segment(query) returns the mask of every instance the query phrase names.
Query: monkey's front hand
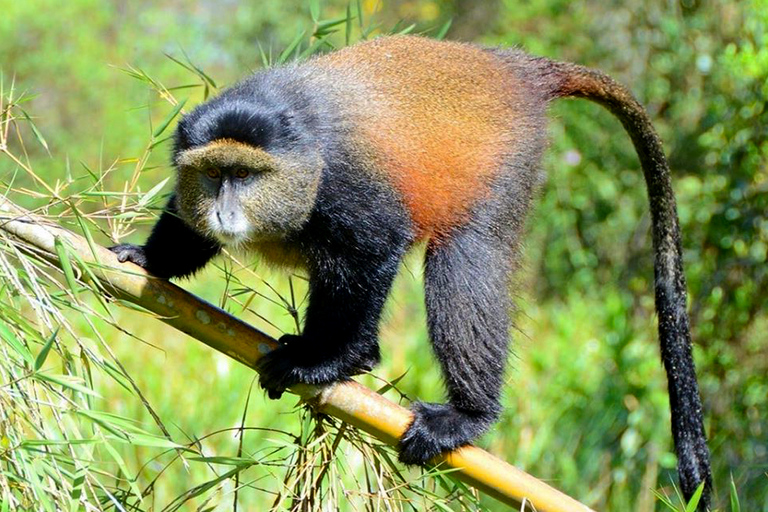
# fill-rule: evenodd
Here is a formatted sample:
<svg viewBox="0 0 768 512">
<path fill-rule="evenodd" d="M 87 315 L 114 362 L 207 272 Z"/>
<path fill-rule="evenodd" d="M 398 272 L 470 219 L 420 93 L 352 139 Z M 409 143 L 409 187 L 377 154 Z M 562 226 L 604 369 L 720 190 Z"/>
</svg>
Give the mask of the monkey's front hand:
<svg viewBox="0 0 768 512">
<path fill-rule="evenodd" d="M 256 368 L 260 375 L 260 386 L 267 391 L 269 398 L 278 400 L 287 388 L 299 383 L 319 385 L 346 380 L 353 375 L 371 370 L 375 362 L 371 360 L 355 364 L 342 357 L 330 357 L 321 350 L 322 344 L 306 340 L 302 336 L 286 334 L 280 338 L 281 346 L 265 355 L 258 362 Z"/>
<path fill-rule="evenodd" d="M 132 262 L 146 269 L 147 267 L 147 257 L 143 246 L 141 246 L 130 244 L 120 244 L 109 248 L 109 250 L 116 254 L 118 259 L 121 263 L 128 261 Z"/>
</svg>

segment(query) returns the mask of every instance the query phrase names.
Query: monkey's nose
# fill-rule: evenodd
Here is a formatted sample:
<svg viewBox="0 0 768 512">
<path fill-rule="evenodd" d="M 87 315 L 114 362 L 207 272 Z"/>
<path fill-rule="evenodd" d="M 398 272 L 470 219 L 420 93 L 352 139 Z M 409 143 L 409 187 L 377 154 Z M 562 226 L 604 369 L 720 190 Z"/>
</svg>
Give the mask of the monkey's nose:
<svg viewBox="0 0 768 512">
<path fill-rule="evenodd" d="M 222 226 L 227 222 L 232 222 L 235 217 L 235 212 L 230 210 L 231 211 L 225 211 L 223 216 L 221 210 L 216 210 L 217 219 Z"/>
</svg>

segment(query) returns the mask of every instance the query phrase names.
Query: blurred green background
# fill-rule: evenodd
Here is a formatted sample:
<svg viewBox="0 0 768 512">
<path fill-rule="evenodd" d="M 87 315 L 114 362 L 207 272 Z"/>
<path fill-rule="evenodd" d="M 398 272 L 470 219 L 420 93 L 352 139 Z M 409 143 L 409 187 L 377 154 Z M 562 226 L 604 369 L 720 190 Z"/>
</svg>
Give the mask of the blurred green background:
<svg viewBox="0 0 768 512">
<path fill-rule="evenodd" d="M 521 46 L 530 52 L 600 68 L 629 86 L 650 112 L 670 157 L 682 223 L 696 358 L 712 451 L 718 502 L 725 509 L 730 478 L 734 479 L 744 510 L 768 510 L 768 316 L 763 306 L 768 294 L 768 0 L 724 1 L 569 2 L 561 0 L 429 1 L 365 1 L 360 4 L 367 23 L 381 25 L 370 35 L 415 24 L 413 32 L 439 33 L 452 20 L 445 37 L 492 45 Z M 519 306 L 503 418 L 480 445 L 599 510 L 647 510 L 661 507 L 651 492 L 676 482 L 664 378 L 656 341 L 648 212 L 642 176 L 631 144 L 617 121 L 598 106 L 581 101 L 562 101 L 551 108 L 551 145 L 544 163 L 549 178 L 530 222 L 524 267 L 514 293 Z M 195 63 L 221 87 L 262 66 L 263 54 L 276 56 L 302 32 L 314 30 L 308 1 L 219 2 L 51 0 L 0 1 L 0 67 L 6 92 L 10 84 L 34 97 L 24 105 L 50 151 L 38 144 L 26 144 L 34 171 L 50 184 L 114 166 L 103 187 L 120 192 L 143 156 L 138 187 L 145 192 L 170 175 L 167 142 L 145 151 L 153 132 L 173 108 L 145 82 L 129 76 L 125 68 L 140 69 L 169 88 L 190 84 L 190 73 L 164 54 Z M 112 329 L 103 336 L 169 429 L 194 439 L 239 424 L 253 373 L 159 323 L 120 309 L 121 324 L 147 344 Z M 420 283 L 420 254 L 413 255 L 398 280 L 381 334 L 385 361 L 376 374 L 392 380 L 409 370 L 398 386 L 411 397 L 442 399 L 441 377 L 428 349 Z M 255 392 L 246 415 L 246 425 L 295 430 L 299 421 L 290 396 L 274 403 Z M 159 478 L 147 508 L 159 510 L 174 497 L 204 479 L 205 468 L 177 466 Z M 100 408 L 153 426 L 145 406 L 108 380 L 93 385 L 103 397 Z M 227 302 L 221 269 L 211 268 L 183 286 L 238 313 L 243 310 Z M 257 297 L 248 306 L 274 323 L 274 327 L 250 314 L 243 316 L 274 335 L 293 329 L 293 319 L 280 307 Z M 16 190 L 37 187 L 11 160 L 0 157 L 0 181 Z M 265 509 L 275 498 L 251 487 L 238 496 L 244 509 Z M 229 432 L 206 441 L 211 454 L 234 455 L 238 442 Z M 154 452 L 140 446 L 121 453 L 127 468 L 135 474 Z M 172 90 L 177 99 L 189 98 L 186 109 L 203 100 L 204 90 L 200 87 Z M 323 19 L 345 17 L 347 2 L 322 2 Z M 270 440 L 269 432 L 248 434 L 246 449 L 257 450 Z M 141 223 L 121 241 L 140 243 L 152 221 Z M 286 277 L 258 268 L 280 290 L 287 290 Z M 36 203 L 26 195 L 10 196 L 28 207 Z M 28 141 L 35 136 L 28 123 L 21 128 Z M 155 475 L 144 472 L 139 480 L 144 487 Z M 499 507 L 493 500 L 481 501 L 490 511 Z"/>
</svg>

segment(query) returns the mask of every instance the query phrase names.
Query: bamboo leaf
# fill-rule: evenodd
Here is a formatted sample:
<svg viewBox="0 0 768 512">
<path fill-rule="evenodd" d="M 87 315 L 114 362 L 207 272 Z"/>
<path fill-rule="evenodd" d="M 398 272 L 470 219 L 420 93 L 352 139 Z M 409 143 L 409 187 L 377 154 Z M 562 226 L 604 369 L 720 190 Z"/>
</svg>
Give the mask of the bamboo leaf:
<svg viewBox="0 0 768 512">
<path fill-rule="evenodd" d="M 358 16 L 358 20 L 359 22 L 358 24 L 361 31 L 362 32 L 363 32 L 365 28 L 364 17 L 364 13 L 363 9 L 362 2 L 361 0 L 356 0 L 356 4 Z"/>
<path fill-rule="evenodd" d="M 316 37 L 322 37 L 338 31 L 339 30 L 331 30 L 336 27 L 349 21 L 346 15 L 345 17 L 341 17 L 318 23 L 317 27 L 313 34 Z"/>
<path fill-rule="evenodd" d="M 701 499 L 705 486 L 706 482 L 703 481 L 698 487 L 694 493 L 686 506 L 685 512 L 695 512 Z"/>
<path fill-rule="evenodd" d="M 125 430 L 131 430 L 143 433 L 143 431 L 137 426 L 137 422 L 133 419 L 102 411 L 86 410 L 82 410 L 77 413 L 91 419 L 110 424 L 117 428 Z"/>
<path fill-rule="evenodd" d="M 192 63 L 185 53 L 185 57 L 193 68 L 197 71 L 207 85 L 214 89 L 218 89 L 218 86 L 212 77 L 209 76 L 203 69 Z"/>
<path fill-rule="evenodd" d="M 434 505 L 441 510 L 445 512 L 453 512 L 453 510 L 445 504 L 445 502 L 441 499 L 437 499 L 433 501 L 433 505 Z"/>
<path fill-rule="evenodd" d="M 306 30 L 301 30 L 297 35 L 291 42 L 283 51 L 278 58 L 277 64 L 284 64 L 288 59 L 293 51 L 297 49 L 303 38 L 305 34 Z"/>
<path fill-rule="evenodd" d="M 115 197 L 130 196 L 134 194 L 124 194 L 119 192 L 109 191 L 98 191 L 92 190 L 90 191 L 85 191 L 79 194 L 80 196 L 85 197 L 97 197 L 95 198 L 104 197 L 111 198 Z"/>
<path fill-rule="evenodd" d="M 66 375 L 54 375 L 43 373 L 35 373 L 33 378 L 55 384 L 68 389 L 88 395 L 101 398 L 101 396 L 93 390 L 81 384 L 82 379 Z"/>
<path fill-rule="evenodd" d="M 271 60 L 264 50 L 263 47 L 259 41 L 258 48 L 259 48 L 259 52 L 262 64 L 263 67 L 267 68 L 271 67 Z"/>
<path fill-rule="evenodd" d="M 131 219 L 138 218 L 142 217 L 142 214 L 137 212 L 126 212 L 115 215 L 113 218 L 118 219 Z"/>
<path fill-rule="evenodd" d="M 388 391 L 396 386 L 407 374 L 410 370 L 406 370 L 403 374 L 394 379 L 383 386 L 376 391 L 377 393 L 382 395 Z"/>
<path fill-rule="evenodd" d="M 118 428 L 110 423 L 90 414 L 95 411 L 91 411 L 82 409 L 75 412 L 78 415 L 84 416 L 94 423 L 98 425 L 105 430 L 125 442 L 129 441 L 129 436 L 127 432 Z"/>
<path fill-rule="evenodd" d="M 240 457 L 211 456 L 212 457 L 189 457 L 188 460 L 202 462 L 206 463 L 227 465 L 234 466 L 248 466 L 256 464 L 257 462 L 250 458 Z"/>
<path fill-rule="evenodd" d="M 396 32 L 395 33 L 399 35 L 405 35 L 410 33 L 416 28 L 416 24 L 411 24 L 403 29 Z"/>
<path fill-rule="evenodd" d="M 330 44 L 324 39 L 321 38 L 317 39 L 299 55 L 299 59 L 303 59 L 315 53 L 317 49 L 321 46 L 325 44 Z"/>
<path fill-rule="evenodd" d="M 741 512 L 740 504 L 739 500 L 736 486 L 732 475 L 731 474 L 730 485 L 730 490 L 729 495 L 730 493 L 731 512 Z"/>
<path fill-rule="evenodd" d="M 319 23 L 320 13 L 320 5 L 319 0 L 310 0 L 309 5 L 310 14 L 311 18 L 315 23 Z"/>
<path fill-rule="evenodd" d="M 44 477 L 45 470 L 41 467 L 41 459 L 33 459 L 31 462 L 24 458 L 23 463 L 26 469 L 25 473 L 28 478 L 28 483 L 32 488 L 38 501 L 37 506 L 41 505 L 44 510 L 52 512 L 54 511 L 54 507 L 48 495 L 47 491 L 44 487 L 40 479 L 41 473 Z"/>
<path fill-rule="evenodd" d="M 57 254 L 61 262 L 62 271 L 64 272 L 65 279 L 69 288 L 73 296 L 77 297 L 78 287 L 77 283 L 69 255 L 68 248 L 65 246 L 60 237 L 56 236 L 54 240 L 54 246 Z"/>
<path fill-rule="evenodd" d="M 82 494 L 82 488 L 85 482 L 86 476 L 89 473 L 87 464 L 86 466 L 78 468 L 72 480 L 72 488 L 70 492 L 70 512 L 75 512 L 80 509 L 80 498 Z"/>
<path fill-rule="evenodd" d="M 85 238 L 93 256 L 98 262 L 98 254 L 97 245 L 94 240 L 87 226 L 79 212 L 78 209 L 73 207 L 72 210 L 80 227 L 84 237 Z"/>
<path fill-rule="evenodd" d="M 237 466 L 214 479 L 197 486 L 191 489 L 177 498 L 178 502 L 171 507 L 166 508 L 169 512 L 177 510 L 183 506 L 188 501 L 206 492 L 220 483 L 231 478 L 244 469 L 240 466 Z"/>
<path fill-rule="evenodd" d="M 39 371 L 45 362 L 52 347 L 56 336 L 58 332 L 58 327 L 55 332 L 51 335 L 45 344 L 35 360 L 33 367 L 34 371 Z"/>
<path fill-rule="evenodd" d="M 177 91 L 189 89 L 194 89 L 199 88 L 204 85 L 202 85 L 197 83 L 193 83 L 193 84 L 182 85 L 170 87 L 166 88 L 169 92 L 173 91 Z"/>
<path fill-rule="evenodd" d="M 20 355 L 28 364 L 32 365 L 34 361 L 34 357 L 27 347 L 22 343 L 6 325 L 4 322 L 0 322 L 0 335 L 12 349 Z"/>
<path fill-rule="evenodd" d="M 156 185 L 139 199 L 138 205 L 143 207 L 149 204 L 152 199 L 162 190 L 165 185 L 170 179 L 170 177 L 166 178 Z"/>
<path fill-rule="evenodd" d="M 436 39 L 440 40 L 444 39 L 446 35 L 452 24 L 453 19 L 451 17 L 440 29 L 435 36 Z"/>
<path fill-rule="evenodd" d="M 27 449 L 44 446 L 58 446 L 81 445 L 94 444 L 102 441 L 93 437 L 88 439 L 69 439 L 63 440 L 43 439 L 25 440 L 20 443 L 19 447 L 23 449 Z"/>
<path fill-rule="evenodd" d="M 108 315 L 111 316 L 111 312 L 104 296 L 103 297 L 104 290 L 103 286 L 91 269 L 77 252 L 73 251 L 70 254 L 75 260 L 79 268 L 83 271 L 83 275 L 81 277 L 82 281 L 87 284 L 96 299 Z"/>
<path fill-rule="evenodd" d="M 169 140 L 174 138 L 174 134 L 170 134 L 170 135 L 164 137 L 160 139 L 155 140 L 149 145 L 149 149 L 151 150 L 159 146 Z"/>
<path fill-rule="evenodd" d="M 132 445 L 163 448 L 170 449 L 183 449 L 184 447 L 168 439 L 163 437 L 146 434 L 129 433 L 129 439 L 127 442 Z M 117 440 L 122 440 L 118 438 Z"/>
<path fill-rule="evenodd" d="M 353 26 L 352 21 L 354 18 L 352 14 L 351 8 L 351 4 L 347 2 L 346 11 L 345 36 L 345 45 L 349 46 L 351 41 L 352 27 Z"/>
<path fill-rule="evenodd" d="M 30 117 L 22 108 L 21 112 L 25 119 L 29 124 L 32 131 L 36 139 L 40 144 L 46 151 L 50 155 L 49 147 L 44 137 Z"/>
<path fill-rule="evenodd" d="M 155 130 L 153 133 L 153 138 L 156 138 L 164 132 L 165 130 L 176 117 L 183 108 L 187 100 L 188 99 L 184 99 L 176 105 L 169 115 L 166 118 Z"/>
<path fill-rule="evenodd" d="M 131 394 L 135 394 L 135 391 L 128 380 L 119 369 L 115 367 L 107 361 L 97 361 L 97 365 L 108 374 L 109 374 L 112 379 L 127 391 L 131 393 Z"/>
<path fill-rule="evenodd" d="M 103 445 L 118 465 L 130 487 L 134 495 L 141 501 L 142 497 L 141 492 L 136 482 L 136 479 L 132 477 L 124 460 L 109 442 L 105 442 Z"/>
<path fill-rule="evenodd" d="M 671 510 L 675 511 L 677 509 L 670 499 L 669 498 L 669 497 L 656 490 L 653 490 L 653 493 L 658 500 Z"/>
</svg>

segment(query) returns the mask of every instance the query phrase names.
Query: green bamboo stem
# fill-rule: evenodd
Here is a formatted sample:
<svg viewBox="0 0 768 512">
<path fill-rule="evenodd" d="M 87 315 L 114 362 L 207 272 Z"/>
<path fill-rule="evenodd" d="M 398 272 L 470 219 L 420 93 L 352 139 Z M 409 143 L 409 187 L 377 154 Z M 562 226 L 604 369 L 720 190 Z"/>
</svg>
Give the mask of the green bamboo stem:
<svg viewBox="0 0 768 512">
<path fill-rule="evenodd" d="M 151 277 L 142 269 L 130 263 L 119 263 L 114 254 L 104 247 L 89 244 L 85 238 L 23 210 L 4 197 L 0 197 L 0 228 L 41 251 L 54 263 L 59 263 L 55 246 L 56 238 L 64 241 L 88 264 L 102 286 L 113 296 L 135 303 L 156 314 L 160 320 L 251 368 L 261 356 L 277 346 L 276 340 L 220 309 L 185 291 L 171 282 Z M 449 474 L 506 504 L 521 509 L 525 503 L 538 511 L 559 512 L 592 510 L 530 475 L 474 446 L 466 446 L 436 460 L 444 467 L 457 469 Z M 387 444 L 394 445 L 412 420 L 409 411 L 356 382 L 346 382 L 323 386 L 297 386 L 291 389 L 320 412 L 334 416 L 369 433 Z"/>
</svg>

